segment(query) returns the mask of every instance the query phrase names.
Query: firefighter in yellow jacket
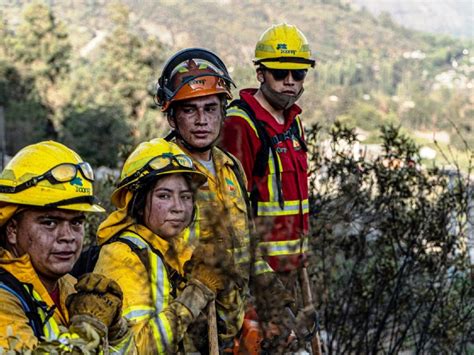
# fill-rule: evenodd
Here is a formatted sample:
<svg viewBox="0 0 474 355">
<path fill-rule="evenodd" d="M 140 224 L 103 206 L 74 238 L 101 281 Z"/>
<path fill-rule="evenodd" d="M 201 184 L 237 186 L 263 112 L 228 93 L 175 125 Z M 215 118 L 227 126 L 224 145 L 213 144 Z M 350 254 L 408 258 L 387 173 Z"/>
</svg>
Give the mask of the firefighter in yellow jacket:
<svg viewBox="0 0 474 355">
<path fill-rule="evenodd" d="M 117 208 L 99 227 L 98 238 L 101 251 L 94 271 L 116 280 L 124 291 L 124 315 L 132 325 L 132 330 L 140 354 L 173 353 L 190 350 L 181 342 L 189 326 L 201 313 L 207 304 L 226 287 L 223 274 L 216 265 L 211 265 L 195 257 L 191 258 L 193 233 L 189 227 L 196 214 L 194 207 L 194 193 L 206 180 L 205 176 L 195 170 L 192 160 L 176 145 L 163 139 L 155 139 L 140 144 L 125 162 L 119 184 L 112 196 L 112 201 Z M 198 249 L 197 255 L 203 255 Z"/>
<path fill-rule="evenodd" d="M 216 299 L 217 313 L 219 317 L 220 343 L 221 349 L 232 347 L 233 338 L 238 335 L 243 323 L 245 310 L 249 295 L 249 284 L 261 319 L 279 323 L 282 336 L 285 340 L 292 327 L 282 319 L 286 313 L 285 307 L 292 304 L 293 298 L 284 288 L 267 263 L 261 257 L 252 252 L 250 233 L 251 223 L 248 218 L 248 207 L 246 201 L 246 180 L 241 164 L 235 157 L 216 146 L 224 120 L 226 103 L 232 97 L 230 88 L 233 83 L 223 62 L 212 52 L 202 48 L 189 48 L 178 52 L 168 60 L 164 67 L 158 83 L 157 100 L 162 109 L 167 115 L 168 122 L 173 130 L 168 139 L 172 139 L 192 158 L 197 170 L 206 175 L 209 180 L 198 190 L 197 201 L 199 208 L 199 241 L 223 244 L 233 256 L 239 276 L 232 283 L 232 289 L 226 294 L 221 292 Z"/>
<path fill-rule="evenodd" d="M 98 350 L 90 336 L 94 335 L 99 343 L 112 345 L 111 351 L 124 352 L 134 348 L 126 322 L 121 316 L 121 292 L 116 283 L 100 275 L 85 275 L 76 285 L 76 280 L 69 274 L 81 251 L 84 235 L 85 212 L 104 212 L 94 197 L 92 184 L 94 177 L 91 167 L 74 152 L 63 145 L 52 141 L 46 141 L 25 147 L 13 157 L 0 176 L 0 245 L 0 346 L 4 349 L 20 351 L 42 346 L 43 351 L 58 351 L 57 345 L 61 344 L 61 351 L 73 350 L 73 346 L 69 339 L 80 336 L 90 344 L 89 350 Z M 61 328 L 69 326 L 69 331 Z"/>
</svg>

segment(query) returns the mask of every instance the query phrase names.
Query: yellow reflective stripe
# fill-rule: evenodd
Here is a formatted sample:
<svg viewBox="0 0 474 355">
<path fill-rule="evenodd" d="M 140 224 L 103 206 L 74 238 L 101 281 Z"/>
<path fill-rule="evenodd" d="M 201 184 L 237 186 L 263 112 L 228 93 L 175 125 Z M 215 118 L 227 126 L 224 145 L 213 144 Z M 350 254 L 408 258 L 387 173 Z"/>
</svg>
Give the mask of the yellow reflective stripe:
<svg viewBox="0 0 474 355">
<path fill-rule="evenodd" d="M 142 246 L 148 250 L 148 255 L 150 263 L 150 287 L 151 287 L 153 303 L 155 307 L 153 310 L 154 315 L 150 323 L 156 344 L 159 353 L 166 353 L 167 349 L 170 345 L 173 337 L 171 327 L 167 319 L 164 314 L 159 313 L 168 306 L 171 287 L 163 260 L 158 255 L 153 252 L 146 242 L 137 235 L 135 236 L 123 236 L 127 239 L 139 246 Z M 140 307 L 127 314 L 137 317 L 145 317 L 147 309 L 144 307 Z"/>
<path fill-rule="evenodd" d="M 157 318 L 153 318 L 151 322 L 150 323 L 153 335 L 153 337 L 155 341 L 157 350 L 159 354 L 164 354 L 166 353 L 166 349 L 163 345 L 162 338 L 161 340 L 161 335 Z"/>
<path fill-rule="evenodd" d="M 188 244 L 194 244 L 197 240 L 197 239 L 200 234 L 200 226 L 199 222 L 200 218 L 200 214 L 198 206 L 196 204 L 195 209 L 195 214 L 194 219 L 191 224 L 186 230 L 184 237 L 185 242 Z"/>
<path fill-rule="evenodd" d="M 160 332 L 161 337 L 165 342 L 168 349 L 171 345 L 173 340 L 173 336 L 171 326 L 168 319 L 164 314 L 160 314 L 158 317 L 158 325 Z"/>
<path fill-rule="evenodd" d="M 309 212 L 309 203 L 307 199 L 306 199 L 302 201 L 298 200 L 284 201 L 283 209 L 281 208 L 279 203 L 274 201 L 266 202 L 258 202 L 257 214 L 260 216 L 270 216 L 293 215 L 300 214 L 300 210 L 304 214 Z"/>
<path fill-rule="evenodd" d="M 304 238 L 293 240 L 283 241 L 279 241 L 261 242 L 259 245 L 260 251 L 262 255 L 271 256 L 276 256 L 297 254 L 306 253 L 308 250 L 308 244 L 309 242 L 307 237 L 302 237 Z"/>
<path fill-rule="evenodd" d="M 227 249 L 229 252 L 233 254 L 234 260 L 236 264 L 244 263 L 248 262 L 250 259 L 249 247 L 242 247 L 241 248 Z"/>
<path fill-rule="evenodd" d="M 147 318 L 150 318 L 152 314 L 153 314 L 155 310 L 154 307 L 149 306 L 145 305 L 140 305 L 138 306 L 134 306 L 128 307 L 123 310 L 123 317 L 131 321 L 141 321 Z"/>
<path fill-rule="evenodd" d="M 131 347 L 133 343 L 132 341 L 133 337 L 134 336 L 130 335 L 126 337 L 121 341 L 121 342 L 114 346 L 109 345 L 109 354 L 128 354 L 132 352 L 132 347 Z"/>
<path fill-rule="evenodd" d="M 275 171 L 276 171 L 274 163 L 273 154 L 272 150 L 270 148 L 269 153 L 268 164 L 269 170 L 269 174 L 267 178 L 267 187 L 269 194 L 269 200 L 278 202 L 278 192 L 277 181 Z"/>
<path fill-rule="evenodd" d="M 303 135 L 303 129 L 302 122 L 299 115 L 297 116 L 296 117 L 297 125 L 300 137 L 304 136 Z"/>
<path fill-rule="evenodd" d="M 43 326 L 44 338 L 48 340 L 55 340 L 59 337 L 60 331 L 59 327 L 57 323 L 52 316 L 48 319 L 46 323 L 45 322 L 47 316 L 43 309 L 41 307 L 37 307 L 36 310 L 37 310 L 43 324 Z M 42 302 L 44 302 L 43 301 L 39 294 L 33 289 L 31 294 L 35 300 Z"/>
<path fill-rule="evenodd" d="M 228 109 L 227 110 L 227 115 L 228 117 L 233 116 L 242 117 L 240 118 L 244 119 L 253 130 L 256 136 L 258 137 L 258 134 L 256 128 L 253 123 L 251 119 L 248 116 L 245 111 L 238 108 L 234 106 Z"/>
<path fill-rule="evenodd" d="M 258 275 L 269 272 L 273 272 L 273 269 L 269 266 L 267 262 L 262 260 L 263 261 L 256 261 L 254 264 L 254 271 L 255 275 Z"/>
</svg>

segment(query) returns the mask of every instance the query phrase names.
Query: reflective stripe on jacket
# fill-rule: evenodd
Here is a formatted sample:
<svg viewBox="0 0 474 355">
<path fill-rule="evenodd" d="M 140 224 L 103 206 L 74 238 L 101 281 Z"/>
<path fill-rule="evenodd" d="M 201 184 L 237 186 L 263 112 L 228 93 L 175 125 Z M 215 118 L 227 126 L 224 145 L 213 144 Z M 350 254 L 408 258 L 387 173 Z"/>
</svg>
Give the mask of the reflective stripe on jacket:
<svg viewBox="0 0 474 355">
<path fill-rule="evenodd" d="M 38 313 L 43 323 L 44 338 L 48 340 L 54 340 L 58 338 L 60 332 L 58 325 L 67 326 L 69 319 L 66 307 L 64 302 L 68 295 L 75 292 L 74 287 L 75 280 L 71 275 L 66 275 L 59 279 L 58 284 L 60 295 L 61 308 L 62 312 L 56 307 L 48 292 L 40 280 L 35 271 L 27 254 L 18 258 L 13 257 L 9 252 L 4 249 L 0 248 L 0 267 L 7 271 L 23 284 L 32 286 L 26 288 L 31 296 L 37 301 L 37 306 L 36 310 L 31 310 Z M 35 336 L 33 330 L 29 324 L 29 319 L 25 313 L 21 299 L 5 287 L 0 287 L 0 344 L 4 349 L 8 349 L 9 345 L 7 339 L 8 327 L 14 336 L 18 338 L 19 342 L 16 347 L 17 350 L 23 347 L 30 349 L 34 348 L 38 344 L 38 340 Z"/>
<path fill-rule="evenodd" d="M 300 108 L 295 104 L 285 112 L 285 123 L 281 125 L 257 102 L 253 96 L 257 90 L 251 89 L 241 90 L 240 96 L 252 109 L 258 120 L 262 121 L 269 136 L 283 135 L 285 139 L 278 141 L 274 147 L 276 155 L 270 150 L 264 177 L 253 176 L 256 157 L 262 145 L 261 140 L 253 123 L 245 111 L 237 107 L 230 107 L 227 111 L 227 116 L 223 131 L 222 145 L 240 160 L 245 171 L 248 181 L 248 190 L 252 191 L 255 186 L 258 192 L 257 213 L 257 223 L 270 224 L 271 228 L 262 238 L 264 242 L 260 245 L 261 253 L 268 255 L 268 260 L 273 269 L 280 271 L 287 271 L 299 265 L 302 255 L 307 252 L 307 241 L 305 237 L 308 233 L 309 223 L 308 182 L 308 174 L 307 155 L 294 135 L 285 135 L 295 119 L 301 138 L 305 137 L 299 116 Z M 275 164 L 279 166 L 283 204 L 280 203 Z"/>
<path fill-rule="evenodd" d="M 65 303 L 68 296 L 76 292 L 74 288 L 75 278 L 67 274 L 58 280 L 60 309 L 57 307 L 35 271 L 27 254 L 16 259 L 5 249 L 0 248 L 0 267 L 15 277 L 26 289 L 37 305 L 36 310 L 29 309 L 37 312 L 43 324 L 43 340 L 52 341 L 61 339 L 61 344 L 66 344 L 68 338 L 77 338 L 76 334 L 69 333 L 59 327 L 68 327 L 69 317 Z M 10 331 L 16 340 L 15 350 L 22 352 L 22 350 L 35 348 L 40 342 L 31 326 L 30 320 L 25 312 L 26 303 L 5 284 L 0 281 L 0 346 L 5 349 L 9 349 L 8 335 Z M 130 334 L 114 343 L 109 343 L 109 353 L 118 354 L 132 354 L 134 349 Z"/>
<path fill-rule="evenodd" d="M 238 332 L 242 326 L 245 310 L 245 304 L 248 292 L 248 286 L 251 256 L 249 251 L 250 246 L 249 223 L 245 199 L 234 170 L 239 170 L 245 181 L 245 175 L 241 166 L 234 167 L 234 160 L 239 164 L 237 159 L 232 159 L 219 148 L 212 148 L 211 155 L 215 166 L 216 176 L 212 175 L 199 161 L 193 158 L 197 170 L 205 174 L 208 178 L 207 183 L 199 188 L 196 200 L 199 210 L 199 224 L 200 230 L 199 239 L 204 240 L 210 238 L 221 240 L 229 251 L 233 254 L 235 262 L 240 266 L 240 273 L 243 279 L 243 285 L 224 297 L 218 295 L 216 306 L 217 315 L 225 322 L 225 330 L 219 334 L 220 338 L 225 341 L 233 338 Z M 258 255 L 253 265 L 253 272 L 258 275 L 273 271 L 266 261 Z"/>
<path fill-rule="evenodd" d="M 137 349 L 139 354 L 159 354 L 176 353 L 178 346 L 188 326 L 193 320 L 192 314 L 185 306 L 178 302 L 173 302 L 173 287 L 169 279 L 169 272 L 177 272 L 166 265 L 160 250 L 153 249 L 143 237 L 131 231 L 127 230 L 121 233 L 119 238 L 127 239 L 140 249 L 146 256 L 148 265 L 144 265 L 143 260 L 128 245 L 121 242 L 112 242 L 101 247 L 101 251 L 94 272 L 100 273 L 114 279 L 122 288 L 124 297 L 123 304 L 123 316 L 130 322 Z"/>
</svg>

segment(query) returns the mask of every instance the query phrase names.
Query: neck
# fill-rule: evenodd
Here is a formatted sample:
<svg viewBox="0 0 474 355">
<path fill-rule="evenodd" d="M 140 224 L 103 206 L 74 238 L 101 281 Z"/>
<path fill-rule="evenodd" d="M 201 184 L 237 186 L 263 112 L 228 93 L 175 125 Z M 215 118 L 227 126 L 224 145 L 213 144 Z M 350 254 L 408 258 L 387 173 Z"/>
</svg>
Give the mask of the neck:
<svg viewBox="0 0 474 355">
<path fill-rule="evenodd" d="M 39 278 L 45 287 L 48 293 L 52 293 L 58 286 L 58 281 L 57 279 L 53 279 L 55 280 L 39 275 L 38 276 Z"/>
<path fill-rule="evenodd" d="M 211 159 L 211 149 L 208 150 L 203 152 L 195 151 L 190 151 L 184 146 L 183 145 L 180 139 L 177 139 L 176 142 L 180 148 L 184 149 L 187 153 L 188 152 L 191 157 L 197 160 L 205 160 L 207 161 Z"/>
<path fill-rule="evenodd" d="M 270 113 L 277 123 L 282 124 L 284 124 L 285 120 L 284 114 L 284 110 L 278 110 L 271 106 L 269 102 L 268 102 L 260 89 L 258 89 L 254 96 L 254 97 L 264 109 Z"/>
</svg>

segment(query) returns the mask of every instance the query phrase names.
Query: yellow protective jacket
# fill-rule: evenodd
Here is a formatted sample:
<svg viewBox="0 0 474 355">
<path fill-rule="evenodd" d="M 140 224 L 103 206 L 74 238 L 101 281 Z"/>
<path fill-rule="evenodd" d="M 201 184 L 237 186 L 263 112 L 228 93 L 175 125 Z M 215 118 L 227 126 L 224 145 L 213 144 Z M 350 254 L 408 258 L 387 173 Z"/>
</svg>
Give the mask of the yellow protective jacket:
<svg viewBox="0 0 474 355">
<path fill-rule="evenodd" d="M 16 294 L 14 289 L 0 279 L 0 346 L 6 349 L 10 348 L 9 336 L 11 335 L 15 338 L 14 349 L 18 351 L 35 348 L 42 340 L 51 341 L 62 339 L 66 345 L 68 338 L 78 337 L 67 331 L 69 316 L 65 302 L 69 295 L 76 292 L 74 288 L 76 280 L 73 276 L 67 274 L 58 280 L 60 310 L 56 305 L 35 271 L 32 265 L 28 254 L 16 258 L 6 250 L 0 247 L 0 268 L 8 272 L 19 281 L 35 301 L 37 309 L 29 309 L 30 312 L 34 312 L 38 314 L 43 324 L 42 331 L 44 335 L 40 341 L 36 336 L 25 310 L 30 307 L 20 296 Z M 113 343 L 109 343 L 109 353 L 120 354 L 131 354 L 134 347 L 130 332 L 127 335 Z"/>
<path fill-rule="evenodd" d="M 221 339 L 225 341 L 234 337 L 241 328 L 245 312 L 248 289 L 248 283 L 250 276 L 250 222 L 248 218 L 246 201 L 243 194 L 248 192 L 242 190 L 236 175 L 237 171 L 241 175 L 245 187 L 246 181 L 242 166 L 236 158 L 214 146 L 211 152 L 212 158 L 215 166 L 216 176 L 212 175 L 199 161 L 193 158 L 196 169 L 208 176 L 208 182 L 199 188 L 196 199 L 199 210 L 198 220 L 199 224 L 199 240 L 214 239 L 221 240 L 229 251 L 234 255 L 234 259 L 239 268 L 243 281 L 242 285 L 236 285 L 234 291 L 224 295 L 218 295 L 216 301 L 216 309 L 219 316 L 226 324 L 225 329 L 220 335 Z M 273 272 L 269 265 L 258 255 L 252 265 L 254 276 Z"/>
<path fill-rule="evenodd" d="M 48 292 L 36 273 L 31 263 L 29 255 L 25 254 L 23 257 L 16 258 L 6 250 L 0 247 L 0 267 L 8 272 L 25 285 L 32 285 L 32 291 L 30 294 L 39 302 L 36 312 L 39 313 L 42 320 L 46 319 L 48 314 L 53 311 L 52 315 L 46 322 L 43 328 L 45 339 L 50 340 L 57 339 L 60 333 L 59 326 L 63 326 L 67 327 L 69 319 L 65 302 L 68 295 L 75 292 L 74 287 L 76 280 L 71 275 L 66 275 L 59 279 L 58 284 L 60 294 L 61 312 L 55 305 Z M 9 349 L 8 336 L 9 330 L 20 341 L 16 346 L 16 350 L 23 348 L 33 349 L 38 343 L 37 339 L 32 328 L 29 324 L 29 320 L 22 305 L 21 300 L 5 288 L 0 287 L 0 345 L 5 349 Z"/>
<path fill-rule="evenodd" d="M 125 207 L 114 212 L 99 226 L 98 239 L 101 250 L 94 271 L 113 279 L 120 285 L 123 291 L 123 316 L 129 321 L 139 354 L 161 354 L 176 353 L 189 325 L 195 320 L 204 307 L 215 295 L 203 285 L 199 287 L 187 284 L 183 291 L 178 295 L 179 288 L 185 285 L 180 281 L 184 273 L 184 263 L 190 259 L 192 251 L 187 242 L 190 232 L 188 228 L 171 244 L 142 225 L 136 224 L 127 215 L 127 207 L 132 196 L 132 192 L 127 192 Z"/>
</svg>

